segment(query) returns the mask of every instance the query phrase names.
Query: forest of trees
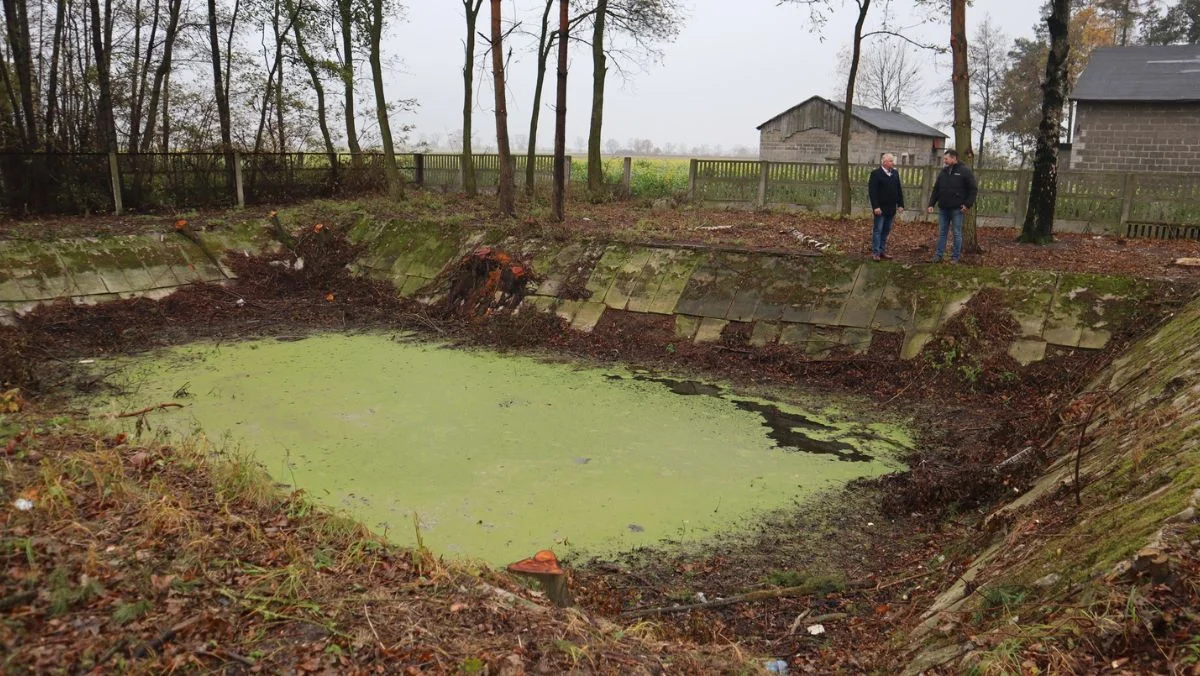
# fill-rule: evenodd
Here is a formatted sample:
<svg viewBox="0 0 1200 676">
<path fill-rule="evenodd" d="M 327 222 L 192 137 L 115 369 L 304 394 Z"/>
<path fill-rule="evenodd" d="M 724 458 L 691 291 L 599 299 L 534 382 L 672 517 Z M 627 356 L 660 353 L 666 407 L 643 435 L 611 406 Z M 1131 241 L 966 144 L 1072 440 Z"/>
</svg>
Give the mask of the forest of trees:
<svg viewBox="0 0 1200 676">
<path fill-rule="evenodd" d="M 410 139 L 406 113 L 417 102 L 382 86 L 387 66 L 404 57 L 404 45 L 384 39 L 391 26 L 406 19 L 402 0 L 1 0 L 6 25 L 0 44 L 0 145 L 7 151 L 162 153 L 182 151 L 243 152 L 359 152 L 425 144 L 464 152 L 496 148 L 500 143 L 485 125 L 471 126 L 471 111 L 491 104 L 471 102 L 474 75 L 491 73 L 490 36 L 475 23 L 482 9 L 479 0 L 463 0 L 463 33 L 444 37 L 468 46 L 464 64 L 465 100 L 461 132 Z M 603 132 L 605 78 L 610 70 L 654 60 L 678 34 L 687 16 L 678 0 L 574 0 L 569 3 L 569 39 L 587 50 L 590 74 L 573 82 L 592 91 L 591 105 L 589 134 L 572 145 L 595 162 L 600 153 L 753 155 L 753 148 L 657 143 L 648 139 L 614 140 Z M 1030 17 L 1034 37 L 1009 39 L 989 21 L 979 22 L 970 40 L 972 130 L 980 163 L 1027 163 L 1031 160 L 1040 121 L 1040 88 L 1050 42 L 1043 17 Z M 1095 47 L 1104 45 L 1193 44 L 1200 40 L 1200 0 L 1072 0 L 1067 92 Z M 949 101 L 948 84 L 931 83 L 916 63 L 931 61 L 923 46 L 894 30 L 867 30 L 856 66 L 855 102 L 886 109 L 926 91 Z M 512 67 L 537 68 L 536 112 L 544 105 L 542 86 L 559 35 L 553 20 L 559 0 L 529 0 L 520 7 L 529 15 L 502 17 L 507 62 L 515 49 L 534 56 L 516 60 Z M 514 153 L 549 147 L 549 139 L 536 139 L 537 121 L 515 123 Z M 945 12 L 945 0 L 914 0 L 913 7 Z M 822 24 L 818 29 L 834 39 L 849 33 L 849 27 Z M 831 0 L 791 0 L 818 10 L 836 6 Z M 492 17 L 483 3 L 484 29 Z"/>
</svg>

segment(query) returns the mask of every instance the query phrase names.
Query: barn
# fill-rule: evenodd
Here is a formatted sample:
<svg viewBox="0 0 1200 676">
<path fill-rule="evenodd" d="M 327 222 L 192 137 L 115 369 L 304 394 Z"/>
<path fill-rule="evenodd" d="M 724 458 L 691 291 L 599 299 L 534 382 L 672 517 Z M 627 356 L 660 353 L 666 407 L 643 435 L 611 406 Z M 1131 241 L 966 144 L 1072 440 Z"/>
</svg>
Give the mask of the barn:
<svg viewBox="0 0 1200 676">
<path fill-rule="evenodd" d="M 844 110 L 844 104 L 817 96 L 813 97 L 777 115 L 758 127 L 760 134 L 760 160 L 778 162 L 837 162 L 840 154 L 840 136 Z M 940 155 L 945 146 L 946 135 L 897 109 L 885 110 L 854 105 L 852 111 L 849 162 L 857 164 L 875 164 L 883 153 L 890 152 L 896 156 L 898 165 L 930 165 L 940 162 Z"/>
</svg>

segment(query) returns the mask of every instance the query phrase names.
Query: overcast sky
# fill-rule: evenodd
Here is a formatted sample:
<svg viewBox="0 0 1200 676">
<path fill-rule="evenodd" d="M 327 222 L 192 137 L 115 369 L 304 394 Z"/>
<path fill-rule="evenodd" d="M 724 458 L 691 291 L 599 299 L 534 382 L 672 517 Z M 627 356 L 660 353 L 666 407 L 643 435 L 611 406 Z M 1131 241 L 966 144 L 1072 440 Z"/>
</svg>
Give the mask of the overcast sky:
<svg viewBox="0 0 1200 676">
<path fill-rule="evenodd" d="M 662 45 L 662 61 L 631 69 L 624 80 L 611 67 L 605 97 L 604 140 L 615 139 L 624 144 L 631 138 L 648 138 L 660 146 L 670 142 L 687 146 L 758 147 L 757 125 L 814 94 L 834 98 L 838 51 L 849 43 L 855 14 L 854 2 L 831 1 L 840 8 L 823 30 L 824 43 L 809 21 L 808 9 L 795 5 L 778 6 L 774 0 L 681 0 L 689 7 L 686 22 L 676 42 Z M 463 35 L 465 27 L 461 0 L 407 0 L 407 20 L 394 26 L 388 52 L 401 60 L 390 72 L 388 98 L 417 98 L 420 108 L 396 121 L 416 125 L 409 139 L 436 138 L 444 145 L 448 136 L 461 128 Z M 530 37 L 512 39 L 513 56 L 509 76 L 508 108 L 511 139 L 527 137 L 535 67 Z M 1011 39 L 1032 34 L 1042 0 L 977 0 L 968 11 L 969 36 L 986 15 Z M 591 58 L 584 49 L 573 49 L 570 62 L 567 145 L 574 149 L 586 137 L 591 95 Z M 945 115 L 933 91 L 939 79 L 949 79 L 948 59 L 924 52 L 917 56 L 925 66 L 925 94 L 902 105 L 904 111 L 929 124 L 940 127 Z M 494 145 L 495 128 L 489 70 L 477 70 L 476 134 L 485 144 Z M 516 17 L 532 30 L 540 19 L 537 0 L 504 0 L 505 19 Z M 554 87 L 551 71 L 543 103 L 538 145 L 552 143 Z M 948 42 L 948 17 L 910 32 L 915 37 Z M 910 0 L 895 0 L 892 26 L 912 24 Z M 488 31 L 488 1 L 479 17 L 479 30 Z"/>
</svg>

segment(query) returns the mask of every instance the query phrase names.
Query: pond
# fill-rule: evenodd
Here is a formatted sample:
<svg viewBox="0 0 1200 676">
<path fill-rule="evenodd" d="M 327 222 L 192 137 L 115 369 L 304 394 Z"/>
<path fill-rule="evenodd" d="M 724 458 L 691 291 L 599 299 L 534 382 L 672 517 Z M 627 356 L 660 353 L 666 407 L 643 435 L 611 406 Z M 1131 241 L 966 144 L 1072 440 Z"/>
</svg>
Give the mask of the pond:
<svg viewBox="0 0 1200 676">
<path fill-rule="evenodd" d="M 803 411 L 774 401 L 738 396 L 712 384 L 673 380 L 627 370 L 546 362 L 535 358 L 452 348 L 385 334 L 320 334 L 300 339 L 187 345 L 128 360 L 110 381 L 122 385 L 126 394 L 90 403 L 96 412 L 118 412 L 175 400 L 185 408 L 152 413 L 147 419 L 157 433 L 202 434 L 221 447 L 249 452 L 280 482 L 300 488 L 324 504 L 341 509 L 398 543 L 416 544 L 415 513 L 423 542 L 436 553 L 502 564 L 550 547 L 560 554 L 602 555 L 646 545 L 697 540 L 747 527 L 756 515 L 793 505 L 818 491 L 902 468 L 895 458 L 911 443 L 903 427 L 830 412 Z M 123 364 L 107 362 L 94 367 L 105 372 Z"/>
</svg>

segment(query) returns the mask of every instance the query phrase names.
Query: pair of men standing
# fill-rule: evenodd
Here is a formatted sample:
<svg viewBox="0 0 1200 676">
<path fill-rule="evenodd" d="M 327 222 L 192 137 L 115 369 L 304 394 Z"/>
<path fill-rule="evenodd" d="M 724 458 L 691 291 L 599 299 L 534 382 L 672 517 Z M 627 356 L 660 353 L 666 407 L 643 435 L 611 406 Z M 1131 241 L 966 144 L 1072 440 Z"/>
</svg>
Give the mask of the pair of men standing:
<svg viewBox="0 0 1200 676">
<path fill-rule="evenodd" d="M 976 179 L 970 169 L 958 162 L 958 153 L 948 149 L 943 156 L 944 165 L 933 185 L 927 212 L 932 213 L 936 205 L 939 209 L 939 236 L 933 262 L 941 262 L 944 257 L 947 240 L 952 227 L 953 243 L 950 263 L 957 264 L 962 254 L 962 232 L 964 215 L 974 204 L 977 193 Z M 872 260 L 889 260 L 893 257 L 886 253 L 887 239 L 897 214 L 904 211 L 903 189 L 898 172 L 894 169 L 895 157 L 889 153 L 882 156 L 881 166 L 871 173 L 868 183 L 868 192 L 874 216 L 872 243 Z"/>
</svg>

